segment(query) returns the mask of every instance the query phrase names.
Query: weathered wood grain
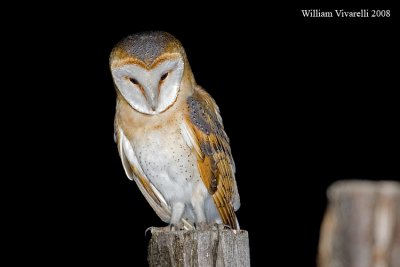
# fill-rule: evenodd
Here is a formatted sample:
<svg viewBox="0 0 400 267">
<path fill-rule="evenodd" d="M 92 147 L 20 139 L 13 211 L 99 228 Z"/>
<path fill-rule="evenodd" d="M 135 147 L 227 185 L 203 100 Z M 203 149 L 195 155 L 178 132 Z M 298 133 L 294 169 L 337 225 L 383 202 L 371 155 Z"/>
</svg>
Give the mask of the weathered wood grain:
<svg viewBox="0 0 400 267">
<path fill-rule="evenodd" d="M 149 266 L 153 267 L 157 266 L 165 267 L 169 266 L 178 267 L 208 267 L 212 266 L 221 267 L 246 267 L 250 266 L 250 260 L 248 232 L 243 230 L 231 231 L 233 230 L 212 230 L 210 231 L 183 231 L 161 232 L 154 232 L 149 243 L 148 254 L 148 258 Z"/>
</svg>

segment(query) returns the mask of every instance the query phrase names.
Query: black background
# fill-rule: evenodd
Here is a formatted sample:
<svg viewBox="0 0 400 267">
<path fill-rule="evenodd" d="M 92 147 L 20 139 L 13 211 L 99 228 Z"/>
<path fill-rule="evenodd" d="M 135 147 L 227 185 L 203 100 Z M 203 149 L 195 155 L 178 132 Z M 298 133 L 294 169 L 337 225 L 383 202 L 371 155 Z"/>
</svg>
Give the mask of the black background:
<svg viewBox="0 0 400 267">
<path fill-rule="evenodd" d="M 37 149 L 47 148 L 48 152 L 36 174 L 45 177 L 29 207 L 29 228 L 34 234 L 30 240 L 38 249 L 31 257 L 42 263 L 105 264 L 109 266 L 145 266 L 148 236 L 144 234 L 146 227 L 163 225 L 134 184 L 125 177 L 113 138 L 113 119 L 115 108 L 115 93 L 108 65 L 109 54 L 114 44 L 129 34 L 146 30 L 165 30 L 176 36 L 184 46 L 197 81 L 214 97 L 220 108 L 237 167 L 237 179 L 242 205 L 237 214 L 242 228 L 249 231 L 252 266 L 274 265 L 279 266 L 315 266 L 320 225 L 326 204 L 325 191 L 332 182 L 342 179 L 399 179 L 399 118 L 397 61 L 395 53 L 399 46 L 394 31 L 394 19 L 334 19 L 302 18 L 300 8 L 235 7 L 234 11 L 211 9 L 200 10 L 199 14 L 166 9 L 155 4 L 158 13 L 147 12 L 133 6 L 113 6 L 105 13 L 89 10 L 74 9 L 66 16 L 51 15 L 48 22 L 34 27 L 42 30 L 49 23 L 64 21 L 54 30 L 49 29 L 37 38 L 52 37 L 39 47 L 44 50 L 36 55 L 55 76 L 40 82 L 48 88 L 41 99 L 53 99 L 40 106 L 43 111 L 45 141 Z M 39 239 L 44 246 L 35 243 Z"/>
</svg>

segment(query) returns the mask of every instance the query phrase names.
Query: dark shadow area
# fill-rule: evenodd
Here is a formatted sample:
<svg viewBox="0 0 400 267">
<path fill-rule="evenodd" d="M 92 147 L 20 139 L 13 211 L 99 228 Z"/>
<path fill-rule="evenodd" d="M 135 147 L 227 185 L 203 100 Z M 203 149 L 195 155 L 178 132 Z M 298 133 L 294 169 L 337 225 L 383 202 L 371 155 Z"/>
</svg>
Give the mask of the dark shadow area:
<svg viewBox="0 0 400 267">
<path fill-rule="evenodd" d="M 339 20 L 313 22 L 302 18 L 297 9 L 288 10 L 284 16 L 252 16 L 244 19 L 239 11 L 225 19 L 219 19 L 217 10 L 201 17 L 182 15 L 177 19 L 143 20 L 135 17 L 129 8 L 123 8 L 116 18 L 100 15 L 85 20 L 83 13 L 75 18 L 83 22 L 79 28 L 61 27 L 54 37 L 54 42 L 63 44 L 62 60 L 67 63 L 62 70 L 62 96 L 56 106 L 60 109 L 68 108 L 69 112 L 60 114 L 61 124 L 51 129 L 60 132 L 67 139 L 63 148 L 73 151 L 74 156 L 48 157 L 62 166 L 62 172 L 72 177 L 64 182 L 54 181 L 49 184 L 51 198 L 61 201 L 45 201 L 52 212 L 51 221 L 40 226 L 52 233 L 46 240 L 55 263 L 66 262 L 95 265 L 102 263 L 111 266 L 145 266 L 148 237 L 144 233 L 147 227 L 163 225 L 142 196 L 134 183 L 126 179 L 113 138 L 113 119 L 115 108 L 115 94 L 108 66 L 108 58 L 113 45 L 128 34 L 145 30 L 164 30 L 173 34 L 184 44 L 195 78 L 215 99 L 220 108 L 237 168 L 237 178 L 242 205 L 238 215 L 241 227 L 249 231 L 252 266 L 265 266 L 265 258 L 281 266 L 315 266 L 319 229 L 326 203 L 325 191 L 332 182 L 341 179 L 400 179 L 399 162 L 399 103 L 396 90 L 398 83 L 395 55 L 398 46 L 391 21 L 346 22 Z"/>
</svg>

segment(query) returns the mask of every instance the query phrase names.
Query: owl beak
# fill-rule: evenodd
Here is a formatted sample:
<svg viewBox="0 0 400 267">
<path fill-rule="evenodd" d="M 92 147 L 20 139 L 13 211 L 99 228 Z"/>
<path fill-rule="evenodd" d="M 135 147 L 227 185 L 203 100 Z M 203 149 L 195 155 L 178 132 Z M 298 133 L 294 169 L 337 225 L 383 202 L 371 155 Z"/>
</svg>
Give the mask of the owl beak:
<svg viewBox="0 0 400 267">
<path fill-rule="evenodd" d="M 149 103 L 152 110 L 152 111 L 156 111 L 158 104 L 158 91 L 157 87 L 156 90 L 152 90 L 149 88 L 151 90 L 148 90 L 148 95 L 147 93 Z"/>
<path fill-rule="evenodd" d="M 151 107 L 152 111 L 156 111 L 156 107 L 157 108 L 155 104 L 153 103 L 152 102 Z"/>
</svg>

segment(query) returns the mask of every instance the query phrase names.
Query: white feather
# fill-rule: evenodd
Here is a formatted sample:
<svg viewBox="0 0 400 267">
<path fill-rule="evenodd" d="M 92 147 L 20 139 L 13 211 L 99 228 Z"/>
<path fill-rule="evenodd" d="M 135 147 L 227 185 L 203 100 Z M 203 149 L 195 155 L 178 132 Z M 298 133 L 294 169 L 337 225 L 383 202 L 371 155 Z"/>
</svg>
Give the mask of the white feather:
<svg viewBox="0 0 400 267">
<path fill-rule="evenodd" d="M 171 216 L 171 212 L 164 198 L 160 193 L 149 181 L 150 185 L 161 202 L 161 206 L 157 204 L 153 198 L 149 195 L 137 177 L 133 173 L 129 164 L 132 164 L 139 172 L 139 173 L 143 174 L 143 171 L 139 163 L 132 147 L 129 141 L 126 137 L 121 129 L 118 129 L 118 137 L 119 135 L 118 146 L 120 155 L 123 165 L 125 171 L 128 178 L 135 181 L 138 187 L 146 199 L 157 214 L 164 222 L 169 222 Z M 143 178 L 147 179 L 144 175 Z"/>
</svg>

